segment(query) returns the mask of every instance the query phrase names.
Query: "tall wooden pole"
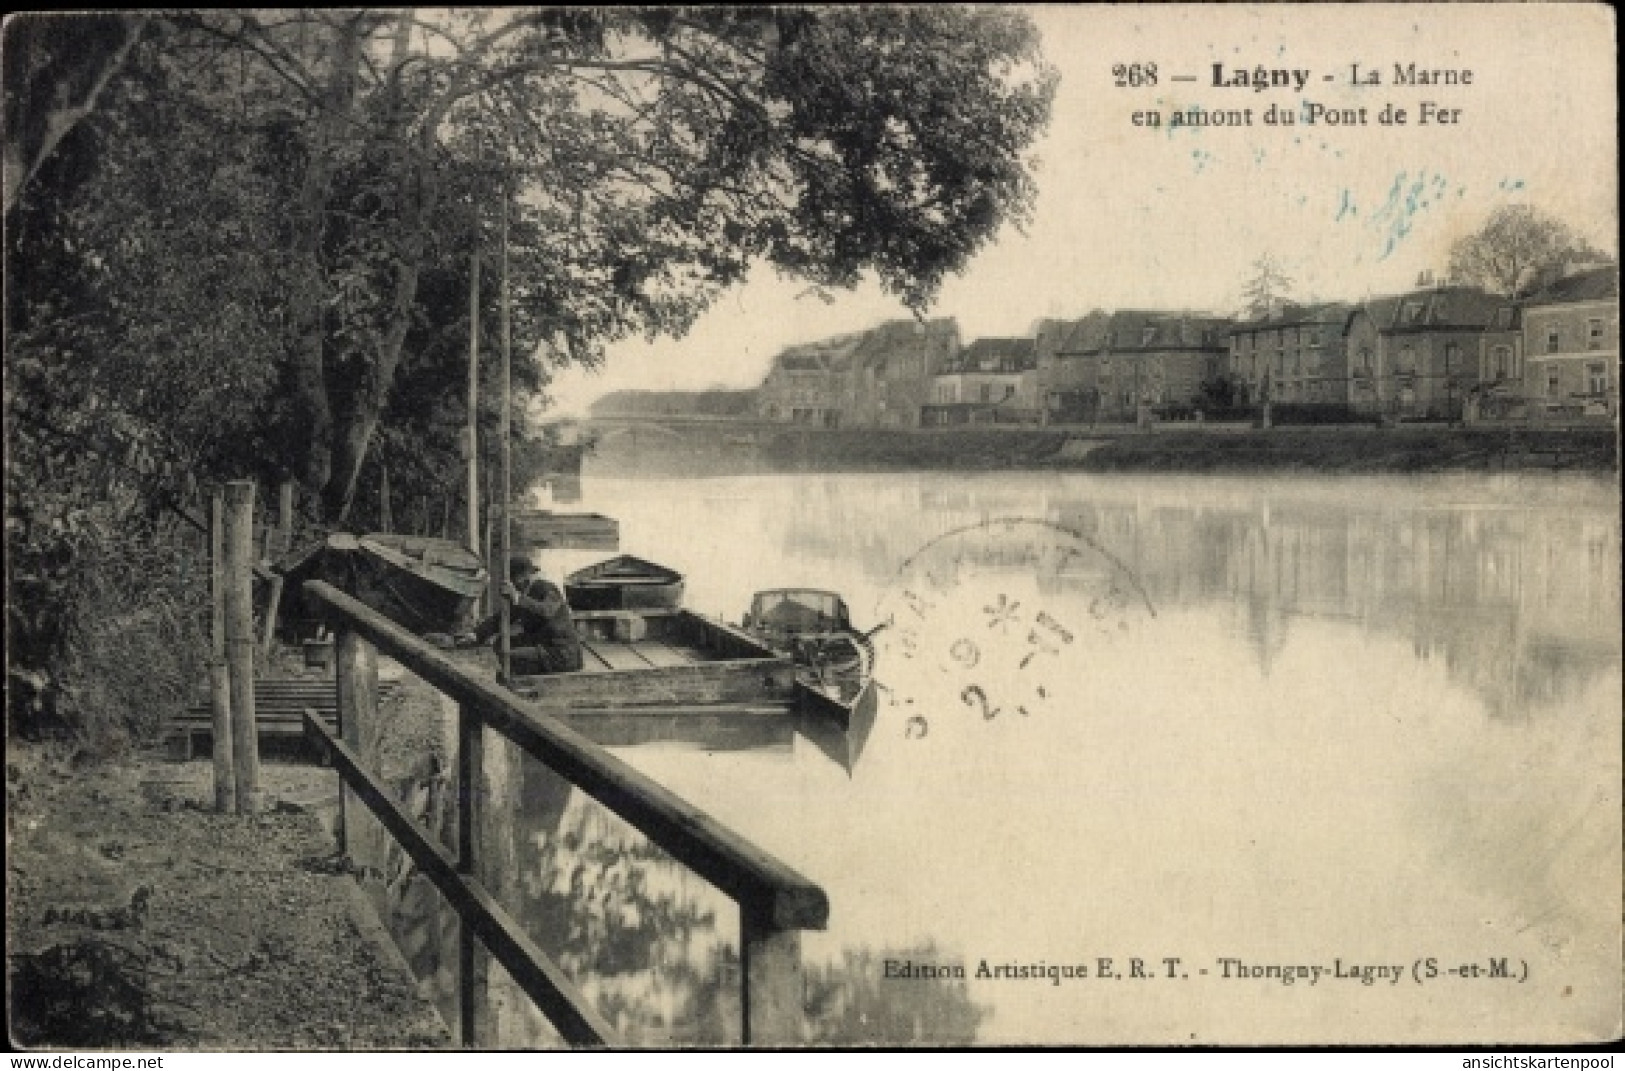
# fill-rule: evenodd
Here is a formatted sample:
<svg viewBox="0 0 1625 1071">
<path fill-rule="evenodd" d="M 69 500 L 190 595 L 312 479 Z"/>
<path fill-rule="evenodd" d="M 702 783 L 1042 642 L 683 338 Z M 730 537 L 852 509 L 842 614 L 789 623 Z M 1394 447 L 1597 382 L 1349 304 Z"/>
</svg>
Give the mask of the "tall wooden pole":
<svg viewBox="0 0 1625 1071">
<path fill-rule="evenodd" d="M 499 424 L 500 446 L 500 515 L 499 544 L 500 576 L 505 589 L 510 580 L 508 564 L 511 551 L 510 506 L 511 502 L 511 330 L 509 263 L 509 194 L 504 186 L 501 232 L 501 408 Z M 506 682 L 511 674 L 510 643 L 510 604 L 505 597 L 499 602 L 502 680 Z"/>
<path fill-rule="evenodd" d="M 467 403 L 467 422 L 464 434 L 464 447 L 467 460 L 467 546 L 475 554 L 480 553 L 478 435 L 480 250 L 477 245 L 470 259 L 470 340 Z"/>
<path fill-rule="evenodd" d="M 212 716 L 213 766 L 216 811 L 225 814 L 236 810 L 230 682 L 226 656 L 225 615 L 226 575 L 223 528 L 224 501 L 222 493 L 216 489 L 211 500 L 210 526 L 211 600 L 211 642 L 209 664 Z"/>
<path fill-rule="evenodd" d="M 271 545 L 272 553 L 268 556 L 275 560 L 283 558 L 291 550 L 293 515 L 293 480 L 282 481 L 279 490 L 279 514 L 275 541 Z M 271 578 L 262 643 L 262 652 L 268 659 L 273 650 L 275 632 L 284 586 L 284 576 L 279 572 L 274 572 Z"/>
<path fill-rule="evenodd" d="M 252 593 L 254 484 L 246 480 L 227 484 L 224 534 L 226 575 L 225 598 L 225 637 L 230 679 L 232 722 L 232 745 L 237 813 L 247 815 L 259 812 L 259 759 L 255 716 L 253 606 Z"/>
</svg>

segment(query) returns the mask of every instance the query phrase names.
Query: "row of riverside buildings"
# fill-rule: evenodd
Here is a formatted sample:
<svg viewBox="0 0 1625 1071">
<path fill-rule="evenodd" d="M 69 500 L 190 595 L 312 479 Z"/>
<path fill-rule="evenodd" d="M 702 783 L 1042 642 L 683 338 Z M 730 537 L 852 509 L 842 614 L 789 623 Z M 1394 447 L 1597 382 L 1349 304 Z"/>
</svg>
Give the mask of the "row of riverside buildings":
<svg viewBox="0 0 1625 1071">
<path fill-rule="evenodd" d="M 1095 311 L 1078 320 L 1043 320 L 1029 337 L 978 338 L 965 345 L 953 318 L 891 321 L 872 329 L 789 348 L 778 355 L 756 398 L 759 418 L 819 426 L 935 426 L 980 423 L 1051 424 L 1141 421 L 1155 417 L 1255 413 L 1264 405 L 1332 416 L 1479 422 L 1558 422 L 1615 419 L 1619 409 L 1619 312 L 1617 268 L 1611 265 L 1574 272 L 1518 302 L 1463 285 L 1434 284 L 1425 275 L 1413 291 L 1354 303 L 1280 304 L 1265 315 L 1243 320 L 1152 310 Z"/>
</svg>

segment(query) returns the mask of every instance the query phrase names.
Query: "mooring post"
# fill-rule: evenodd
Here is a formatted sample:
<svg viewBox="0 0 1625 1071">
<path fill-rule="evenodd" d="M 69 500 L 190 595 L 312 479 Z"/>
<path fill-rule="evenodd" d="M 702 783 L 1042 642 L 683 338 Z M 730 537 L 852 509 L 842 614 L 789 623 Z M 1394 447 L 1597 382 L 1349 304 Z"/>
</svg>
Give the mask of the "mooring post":
<svg viewBox="0 0 1625 1071">
<path fill-rule="evenodd" d="M 494 730 L 483 726 L 478 714 L 466 705 L 459 706 L 458 785 L 458 857 L 460 869 L 475 878 L 499 904 L 511 911 L 515 906 L 518 864 L 515 840 L 515 811 L 523 772 L 519 747 Z M 459 952 L 460 1033 L 464 1048 L 482 1049 L 498 1048 L 501 1024 L 507 1016 L 512 994 L 493 982 L 492 958 L 466 923 L 460 927 Z"/>
<path fill-rule="evenodd" d="M 220 813 L 233 813 L 236 809 L 230 679 L 226 655 L 225 603 L 226 591 L 226 571 L 223 528 L 224 520 L 224 501 L 222 493 L 216 489 L 211 499 L 210 526 L 210 567 L 211 619 L 209 677 L 211 699 L 215 809 Z"/>
<path fill-rule="evenodd" d="M 364 769 L 376 776 L 379 772 L 381 724 L 378 712 L 378 676 L 376 647 L 352 628 L 346 625 L 340 628 L 336 642 L 337 706 L 341 740 L 353 751 Z M 380 887 L 386 856 L 386 833 L 361 800 L 346 787 L 341 794 L 340 824 L 343 850 L 362 879 L 363 886 L 371 895 Z"/>
<path fill-rule="evenodd" d="M 223 541 L 226 576 L 224 607 L 227 664 L 229 668 L 232 752 L 236 806 L 238 814 L 250 815 L 259 812 L 259 762 L 254 689 L 255 641 L 253 623 L 252 575 L 254 548 L 253 529 L 254 483 L 236 480 L 226 485 Z"/>
<path fill-rule="evenodd" d="M 741 901 L 740 906 L 741 933 L 743 1044 L 761 1047 L 795 1046 L 804 1043 L 804 1012 L 800 930 L 776 927 L 765 907 Z"/>
</svg>

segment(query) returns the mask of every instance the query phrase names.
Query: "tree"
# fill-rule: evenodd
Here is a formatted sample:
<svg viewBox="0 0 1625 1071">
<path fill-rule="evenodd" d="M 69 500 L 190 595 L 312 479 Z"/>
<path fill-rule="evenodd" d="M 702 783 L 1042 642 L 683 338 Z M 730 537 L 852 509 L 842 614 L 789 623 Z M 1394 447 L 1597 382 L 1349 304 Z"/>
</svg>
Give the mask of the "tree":
<svg viewBox="0 0 1625 1071">
<path fill-rule="evenodd" d="M 1257 258 L 1251 266 L 1252 273 L 1243 289 L 1244 307 L 1247 316 L 1254 318 L 1263 318 L 1279 307 L 1286 297 L 1294 283 L 1273 255 L 1266 253 Z"/>
<path fill-rule="evenodd" d="M 1452 280 L 1476 285 L 1517 300 L 1553 281 L 1566 265 L 1590 252 L 1564 223 L 1528 205 L 1505 205 L 1493 211 L 1479 231 L 1457 240 L 1451 248 L 1449 264 Z"/>
<path fill-rule="evenodd" d="M 1034 193 L 1025 153 L 1046 119 L 1055 77 L 1038 56 L 1036 32 L 1023 14 L 996 9 L 699 9 L 675 11 L 554 9 L 537 12 L 207 14 L 183 18 L 193 63 L 255 66 L 251 92 L 225 104 L 257 123 L 284 122 L 299 152 L 288 203 L 291 284 L 286 311 L 289 438 L 303 447 L 299 476 L 342 519 L 395 386 L 423 275 L 439 259 L 489 244 L 504 200 L 512 206 L 516 260 L 527 260 L 515 296 L 531 322 L 521 353 L 540 348 L 558 361 L 595 362 L 607 343 L 632 333 L 679 332 L 759 258 L 823 286 L 852 286 L 866 270 L 917 309 L 1006 221 L 1026 218 Z"/>
<path fill-rule="evenodd" d="M 1027 219 L 1035 195 L 1027 152 L 1046 120 L 1055 82 L 1028 17 L 1008 9 L 847 8 L 186 11 L 5 25 L 7 166 L 6 257 L 8 578 L 75 575 L 81 551 L 116 552 L 132 521 L 153 532 L 158 513 L 226 477 L 298 478 L 318 522 L 356 526 L 359 481 L 382 461 L 397 497 L 442 489 L 456 466 L 467 354 L 470 253 L 482 253 L 490 281 L 500 218 L 509 216 L 517 416 L 526 413 L 560 365 L 601 361 L 606 345 L 634 334 L 678 333 L 762 260 L 821 287 L 848 287 L 870 272 L 917 311 L 1003 224 Z M 488 355 L 497 332 L 495 286 L 484 286 L 479 314 Z M 61 630 L 42 622 L 26 663 L 48 663 Z M 499 417 L 488 383 L 478 419 L 491 429 Z"/>
<path fill-rule="evenodd" d="M 94 110 L 111 77 L 120 69 L 142 32 L 143 17 L 114 15 L 68 16 L 31 13 L 7 18 L 0 41 L 3 45 L 4 101 L 4 209 L 8 218 L 23 189 L 74 126 Z"/>
</svg>

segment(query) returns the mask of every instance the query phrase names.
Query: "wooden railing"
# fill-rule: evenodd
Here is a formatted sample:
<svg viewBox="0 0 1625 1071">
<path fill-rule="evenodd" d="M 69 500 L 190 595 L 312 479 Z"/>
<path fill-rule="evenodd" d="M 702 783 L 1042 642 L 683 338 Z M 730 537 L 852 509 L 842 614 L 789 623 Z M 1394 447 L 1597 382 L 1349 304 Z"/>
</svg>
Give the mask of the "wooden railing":
<svg viewBox="0 0 1625 1071">
<path fill-rule="evenodd" d="M 490 959 L 500 964 L 572 1045 L 616 1045 L 612 1029 L 510 916 L 502 890 L 517 885 L 511 838 L 504 836 L 503 802 L 513 803 L 521 751 L 546 764 L 738 903 L 741 923 L 742 1037 L 748 1045 L 794 1045 L 803 1039 L 800 931 L 825 927 L 829 903 L 821 888 L 549 714 L 547 709 L 469 671 L 374 610 L 324 582 L 312 581 L 303 592 L 326 609 L 337 632 L 338 738 L 312 713 L 306 717 L 306 734 L 324 750 L 341 776 L 341 834 L 344 850 L 358 866 L 382 868 L 385 832 L 394 838 L 460 917 L 460 1036 L 468 1047 L 495 1046 L 493 995 L 487 982 Z M 380 650 L 459 704 L 457 773 L 458 833 L 455 853 L 433 840 L 394 800 L 378 778 L 377 654 Z"/>
</svg>

